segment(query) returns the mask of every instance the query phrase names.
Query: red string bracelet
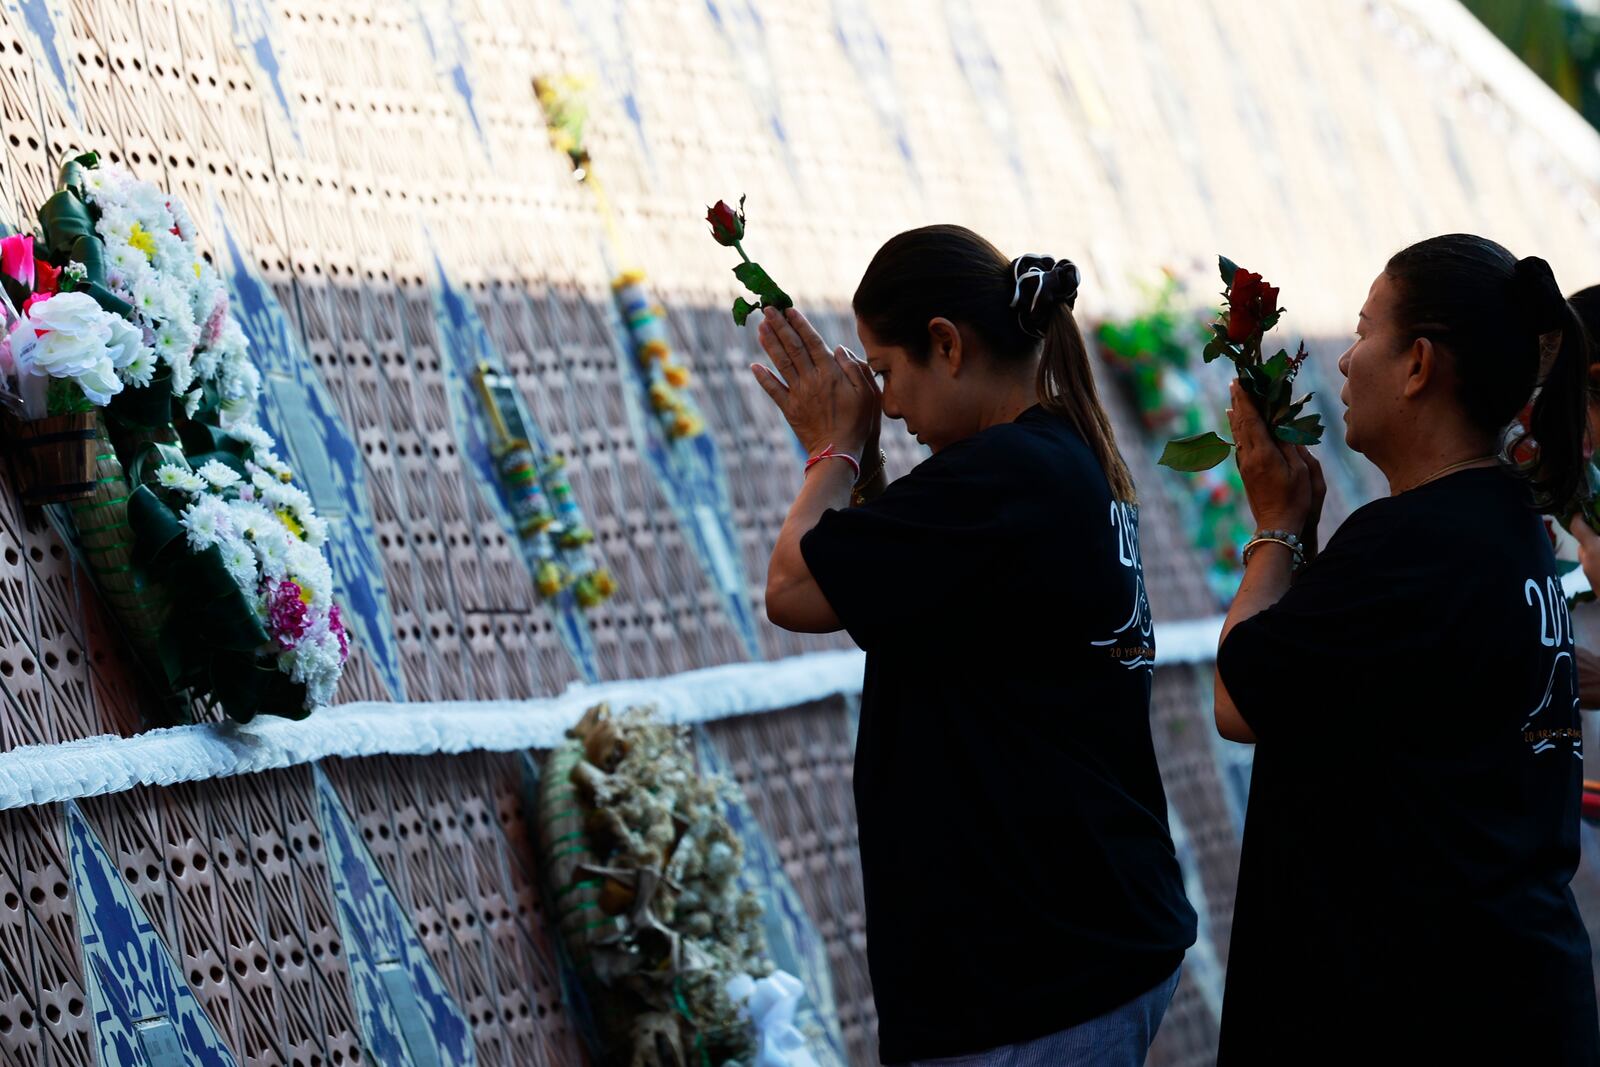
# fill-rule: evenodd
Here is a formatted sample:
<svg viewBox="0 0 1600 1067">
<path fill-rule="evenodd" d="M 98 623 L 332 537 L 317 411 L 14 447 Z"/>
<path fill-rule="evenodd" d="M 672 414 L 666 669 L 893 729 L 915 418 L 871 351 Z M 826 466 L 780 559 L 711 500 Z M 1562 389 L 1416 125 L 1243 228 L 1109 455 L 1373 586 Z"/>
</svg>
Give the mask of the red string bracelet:
<svg viewBox="0 0 1600 1067">
<path fill-rule="evenodd" d="M 812 466 L 824 459 L 831 458 L 842 459 L 850 464 L 854 472 L 854 479 L 859 481 L 861 470 L 859 461 L 847 453 L 835 451 L 834 446 L 830 443 L 814 456 L 807 459 L 804 469 L 808 473 Z"/>
</svg>

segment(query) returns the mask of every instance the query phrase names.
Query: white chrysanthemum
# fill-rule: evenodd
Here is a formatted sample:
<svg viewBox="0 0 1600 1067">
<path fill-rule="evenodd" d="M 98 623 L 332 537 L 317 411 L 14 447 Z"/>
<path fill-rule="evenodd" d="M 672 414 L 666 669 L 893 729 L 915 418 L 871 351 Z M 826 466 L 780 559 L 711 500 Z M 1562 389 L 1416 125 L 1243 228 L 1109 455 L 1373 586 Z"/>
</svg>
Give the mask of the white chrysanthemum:
<svg viewBox="0 0 1600 1067">
<path fill-rule="evenodd" d="M 311 597 L 311 605 L 324 610 L 330 603 L 333 582 L 331 569 L 320 552 L 298 539 L 291 539 L 287 545 L 286 559 L 288 571 Z"/>
<path fill-rule="evenodd" d="M 263 575 L 269 578 L 283 578 L 287 573 L 287 534 L 279 525 L 279 536 L 268 535 L 265 530 L 259 531 L 252 543 Z"/>
<path fill-rule="evenodd" d="M 274 514 L 257 503 L 241 501 L 236 501 L 231 503 L 235 524 L 242 533 L 253 538 L 261 535 L 264 530 L 273 534 L 281 533 L 281 527 Z"/>
<path fill-rule="evenodd" d="M 169 209 L 184 241 L 193 242 L 196 237 L 196 228 L 185 203 L 177 198 L 171 198 L 169 202 Z"/>
<path fill-rule="evenodd" d="M 177 489 L 190 494 L 202 492 L 206 487 L 206 481 L 201 476 L 190 470 L 175 464 L 163 464 L 156 470 L 157 483 L 166 488 Z"/>
<path fill-rule="evenodd" d="M 328 533 L 328 528 L 326 520 L 316 514 L 304 514 L 300 519 L 305 535 L 305 543 L 314 549 L 320 549 L 326 544 Z"/>
<path fill-rule="evenodd" d="M 248 542 L 236 536 L 231 536 L 220 541 L 224 566 L 240 589 L 253 596 L 256 592 L 259 582 L 258 562 L 254 551 Z"/>
<path fill-rule="evenodd" d="M 312 512 L 313 506 L 309 496 L 297 486 L 280 481 L 262 490 L 265 501 L 269 506 L 291 510 L 298 517 Z M 279 464 L 280 469 L 287 470 L 285 466 Z"/>
<path fill-rule="evenodd" d="M 199 468 L 198 474 L 218 490 L 223 490 L 233 487 L 241 481 L 241 476 L 237 471 L 218 460 L 214 459 L 208 461 Z"/>
<path fill-rule="evenodd" d="M 332 700 L 342 671 L 342 663 L 337 638 L 328 630 L 326 615 L 315 621 L 293 648 L 283 653 L 279 658 L 280 669 L 288 673 L 292 680 L 305 686 L 307 691 L 306 707 L 310 709 L 327 704 Z"/>
<path fill-rule="evenodd" d="M 193 384 L 193 376 L 192 365 L 187 353 L 169 355 L 162 354 L 165 361 L 171 369 L 172 386 L 174 395 L 182 395 L 188 392 Z"/>
<path fill-rule="evenodd" d="M 157 360 L 153 350 L 142 346 L 132 361 L 122 370 L 121 375 L 126 384 L 140 387 L 149 386 L 157 366 Z"/>
<path fill-rule="evenodd" d="M 198 553 L 216 543 L 226 534 L 232 531 L 227 506 L 223 501 L 211 496 L 199 496 L 182 514 L 183 524 L 187 531 L 189 546 Z"/>
<path fill-rule="evenodd" d="M 230 425 L 225 432 L 233 439 L 249 445 L 253 453 L 260 455 L 269 455 L 273 453 L 275 443 L 270 434 L 253 422 L 242 421 Z"/>
<path fill-rule="evenodd" d="M 197 349 L 193 361 L 194 372 L 197 379 L 203 382 L 212 380 L 216 376 L 219 366 L 219 355 L 213 350 Z"/>
<path fill-rule="evenodd" d="M 242 408 L 247 406 L 253 409 L 255 401 L 261 391 L 261 378 L 259 370 L 252 364 L 241 359 L 227 364 L 223 368 L 221 377 L 222 393 L 232 405 Z"/>
</svg>

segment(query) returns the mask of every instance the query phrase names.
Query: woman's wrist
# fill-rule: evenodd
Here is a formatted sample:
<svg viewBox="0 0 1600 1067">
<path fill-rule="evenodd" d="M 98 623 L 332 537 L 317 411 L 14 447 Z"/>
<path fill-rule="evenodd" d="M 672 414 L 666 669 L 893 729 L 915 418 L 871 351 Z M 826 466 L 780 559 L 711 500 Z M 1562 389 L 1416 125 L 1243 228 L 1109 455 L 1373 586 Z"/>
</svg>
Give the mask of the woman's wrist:
<svg viewBox="0 0 1600 1067">
<path fill-rule="evenodd" d="M 1306 557 L 1304 545 L 1299 536 L 1293 531 L 1281 528 L 1262 528 L 1257 531 L 1241 551 L 1241 561 L 1247 568 L 1254 554 L 1260 551 L 1281 548 L 1291 564 L 1292 571 L 1298 572 L 1306 562 Z"/>
<path fill-rule="evenodd" d="M 827 460 L 835 460 L 842 464 L 847 464 L 851 470 L 852 484 L 858 483 L 862 474 L 862 463 L 857 457 L 860 452 L 838 447 L 831 443 L 811 450 L 803 468 L 805 473 L 809 473 L 812 468 Z"/>
<path fill-rule="evenodd" d="M 887 483 L 886 459 L 880 451 L 876 468 L 860 480 L 852 491 L 851 506 L 859 506 L 877 498 L 885 490 Z"/>
<path fill-rule="evenodd" d="M 883 471 L 886 463 L 886 453 L 883 449 L 873 446 L 868 446 L 862 453 L 860 457 L 861 471 L 856 483 L 857 488 L 867 485 Z"/>
<path fill-rule="evenodd" d="M 1262 530 L 1271 529 L 1293 531 L 1299 534 L 1304 530 L 1309 518 L 1308 513 L 1280 512 L 1276 513 L 1268 512 L 1255 516 L 1257 528 Z"/>
</svg>

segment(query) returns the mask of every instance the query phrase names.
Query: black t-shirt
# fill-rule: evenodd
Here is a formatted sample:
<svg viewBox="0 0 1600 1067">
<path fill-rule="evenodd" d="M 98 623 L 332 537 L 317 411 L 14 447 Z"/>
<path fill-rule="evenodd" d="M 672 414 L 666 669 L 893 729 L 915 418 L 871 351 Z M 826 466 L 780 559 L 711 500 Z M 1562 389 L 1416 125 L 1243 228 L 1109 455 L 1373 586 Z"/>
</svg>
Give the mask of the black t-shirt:
<svg viewBox="0 0 1600 1067">
<path fill-rule="evenodd" d="M 1600 1064 L 1589 939 L 1568 885 L 1579 861 L 1579 795 L 1583 764 L 1570 626 L 1547 534 L 1523 483 L 1499 469 L 1474 469 L 1368 504 L 1353 514 L 1277 605 L 1237 625 L 1221 647 L 1217 669 L 1257 741 L 1223 1006 L 1220 1064 L 1349 1063 Z"/>
<path fill-rule="evenodd" d="M 1184 895 L 1149 728 L 1153 641 L 1138 549 L 1136 508 L 1114 502 L 1100 465 L 1069 424 L 1036 405 L 1009 423 L 994 426 L 934 454 L 865 507 L 827 511 L 800 544 L 809 569 L 848 632 L 867 653 L 854 781 L 865 892 L 868 956 L 879 1020 L 880 1054 L 885 1063 L 964 1054 L 1039 1037 L 1100 1015 L 1156 986 L 1174 971 L 1195 935 L 1195 915 Z"/>
</svg>

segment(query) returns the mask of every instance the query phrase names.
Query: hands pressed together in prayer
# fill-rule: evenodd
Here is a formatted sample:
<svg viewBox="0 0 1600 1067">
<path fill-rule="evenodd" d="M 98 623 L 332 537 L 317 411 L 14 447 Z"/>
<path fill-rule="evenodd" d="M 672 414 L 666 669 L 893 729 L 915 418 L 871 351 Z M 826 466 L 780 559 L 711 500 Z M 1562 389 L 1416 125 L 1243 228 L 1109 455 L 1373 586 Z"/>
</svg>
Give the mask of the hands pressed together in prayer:
<svg viewBox="0 0 1600 1067">
<path fill-rule="evenodd" d="M 760 364 L 751 367 L 759 382 L 781 411 L 810 457 L 831 445 L 836 452 L 845 452 L 864 465 L 877 454 L 881 421 L 881 393 L 867 363 L 841 344 L 830 350 L 820 335 L 798 309 L 782 311 L 766 307 L 758 332 L 759 340 L 778 372 Z"/>
<path fill-rule="evenodd" d="M 841 345 L 830 350 L 818 332 L 797 309 L 765 309 L 758 333 L 761 344 L 778 371 L 759 364 L 751 367 L 759 382 L 783 414 L 810 458 L 826 450 L 849 455 L 857 467 L 840 460 L 818 462 L 808 474 L 780 532 L 768 568 L 765 610 L 773 623 L 794 631 L 822 633 L 840 629 L 840 621 L 808 569 L 800 548 L 800 539 L 817 524 L 826 510 L 847 508 L 862 465 L 870 470 L 878 453 L 882 403 L 880 390 L 867 364 Z M 874 477 L 880 486 L 884 475 L 880 465 Z"/>
</svg>

